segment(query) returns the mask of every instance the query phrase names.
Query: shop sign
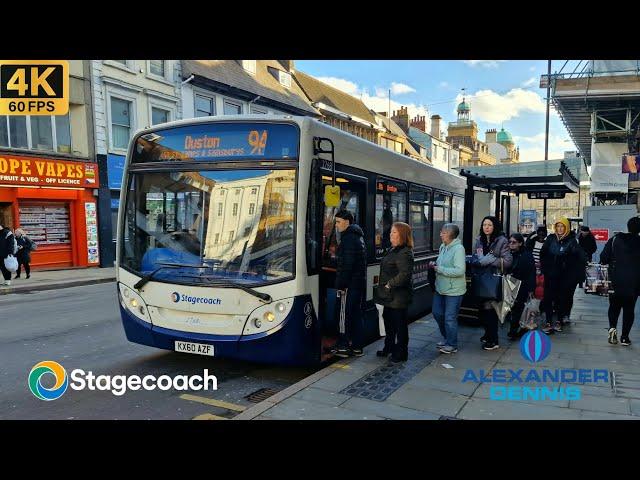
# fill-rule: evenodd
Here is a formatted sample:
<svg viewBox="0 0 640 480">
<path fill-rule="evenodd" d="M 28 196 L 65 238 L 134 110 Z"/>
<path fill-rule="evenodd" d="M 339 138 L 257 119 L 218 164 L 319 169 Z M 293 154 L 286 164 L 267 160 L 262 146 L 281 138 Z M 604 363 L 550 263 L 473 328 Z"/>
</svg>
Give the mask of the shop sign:
<svg viewBox="0 0 640 480">
<path fill-rule="evenodd" d="M 78 187 L 83 188 L 95 188 L 99 187 L 98 167 L 96 163 L 16 156 L 0 153 L 0 184 L 6 185 L 27 186 Z"/>
</svg>

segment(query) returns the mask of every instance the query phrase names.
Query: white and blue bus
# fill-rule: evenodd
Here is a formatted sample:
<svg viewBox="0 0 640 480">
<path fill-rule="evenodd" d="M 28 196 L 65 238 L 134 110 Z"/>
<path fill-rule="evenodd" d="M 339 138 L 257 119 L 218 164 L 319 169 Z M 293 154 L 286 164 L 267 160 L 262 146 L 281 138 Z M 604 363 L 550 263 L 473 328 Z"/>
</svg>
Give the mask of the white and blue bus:
<svg viewBox="0 0 640 480">
<path fill-rule="evenodd" d="M 414 319 L 431 309 L 431 292 L 426 279 L 426 263 L 438 254 L 440 226 L 453 220 L 462 228 L 466 180 L 306 117 L 250 115 L 191 119 L 159 125 L 136 133 L 131 142 L 126 162 L 118 221 L 117 276 L 121 316 L 127 338 L 132 342 L 175 351 L 260 362 L 296 365 L 318 364 L 326 358 L 325 350 L 336 340 L 338 327 L 335 311 L 335 252 L 337 244 L 334 215 L 340 207 L 350 211 L 364 231 L 368 258 L 366 302 L 364 306 L 365 329 L 369 341 L 379 337 L 378 311 L 372 299 L 381 259 L 389 245 L 390 223 L 401 220 L 412 225 L 415 238 L 414 301 L 409 312 Z M 326 185 L 339 186 L 339 196 L 325 196 Z"/>
</svg>

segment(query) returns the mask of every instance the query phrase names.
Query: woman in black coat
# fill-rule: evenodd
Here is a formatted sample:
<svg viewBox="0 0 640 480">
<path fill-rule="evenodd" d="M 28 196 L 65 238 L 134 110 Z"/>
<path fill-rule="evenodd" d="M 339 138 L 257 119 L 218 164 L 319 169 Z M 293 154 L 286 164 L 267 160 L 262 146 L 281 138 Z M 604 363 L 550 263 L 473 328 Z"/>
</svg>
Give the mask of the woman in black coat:
<svg viewBox="0 0 640 480">
<path fill-rule="evenodd" d="M 532 253 L 525 248 L 525 239 L 520 233 L 513 233 L 509 240 L 509 245 L 513 258 L 511 275 L 522 282 L 510 314 L 510 329 L 507 336 L 512 340 L 519 338 L 519 333 L 523 333 L 519 326 L 519 322 L 526 302 L 530 294 L 535 290 L 536 280 L 536 271 L 534 259 Z"/>
<path fill-rule="evenodd" d="M 407 223 L 397 222 L 392 225 L 390 235 L 391 249 L 382 260 L 380 265 L 379 288 L 386 290 L 384 299 L 378 301 L 384 305 L 383 316 L 386 334 L 384 349 L 377 352 L 377 356 L 384 357 L 391 354 L 391 362 L 400 362 L 408 360 L 408 308 L 412 300 L 412 278 L 414 258 L 413 253 L 413 240 L 410 227 Z"/>
</svg>

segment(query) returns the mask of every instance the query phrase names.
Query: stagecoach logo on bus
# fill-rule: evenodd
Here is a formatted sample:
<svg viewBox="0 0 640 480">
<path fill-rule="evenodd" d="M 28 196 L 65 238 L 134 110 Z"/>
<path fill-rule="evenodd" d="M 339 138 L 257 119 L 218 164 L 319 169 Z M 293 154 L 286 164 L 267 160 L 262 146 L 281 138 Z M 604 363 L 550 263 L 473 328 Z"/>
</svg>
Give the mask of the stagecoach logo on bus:
<svg viewBox="0 0 640 480">
<path fill-rule="evenodd" d="M 553 400 L 579 400 L 581 396 L 581 389 L 577 384 L 588 384 L 609 383 L 609 371 L 605 369 L 569 369 L 565 368 L 547 369 L 494 369 L 490 371 L 466 369 L 461 383 L 469 382 L 484 383 L 490 384 L 489 399 L 494 400 L 515 400 L 530 401 Z M 538 330 L 527 332 L 520 340 L 520 352 L 527 361 L 534 364 L 544 361 L 551 352 L 551 342 L 549 336 Z M 539 385 L 548 382 L 556 384 L 570 384 L 564 387 L 551 387 Z"/>
<path fill-rule="evenodd" d="M 142 389 L 149 391 L 157 389 L 165 391 L 172 389 L 183 391 L 217 390 L 217 377 L 209 374 L 208 368 L 203 370 L 203 375 L 177 375 L 173 377 L 162 375 L 158 377 L 147 375 L 143 377 L 136 375 L 96 375 L 91 371 L 86 372 L 81 369 L 73 369 L 69 376 L 62 365 L 54 361 L 47 360 L 38 363 L 32 367 L 28 377 L 28 386 L 33 395 L 43 401 L 51 401 L 60 398 L 70 386 L 73 390 L 92 390 L 109 391 L 116 396 L 123 396 L 129 389 L 134 391 Z M 53 376 L 53 385 L 45 387 L 43 380 L 47 380 L 51 385 L 51 376 Z"/>
<path fill-rule="evenodd" d="M 221 305 L 221 299 L 219 298 L 202 297 L 190 296 L 176 292 L 171 293 L 171 298 L 174 303 L 183 302 L 189 303 L 193 305 L 198 304 Z"/>
</svg>

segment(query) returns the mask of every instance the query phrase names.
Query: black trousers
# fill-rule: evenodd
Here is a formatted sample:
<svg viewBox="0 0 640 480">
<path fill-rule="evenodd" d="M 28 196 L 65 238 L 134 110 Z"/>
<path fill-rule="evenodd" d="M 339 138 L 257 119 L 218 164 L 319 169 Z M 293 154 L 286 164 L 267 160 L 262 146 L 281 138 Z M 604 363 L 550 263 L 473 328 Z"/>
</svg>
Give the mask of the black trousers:
<svg viewBox="0 0 640 480">
<path fill-rule="evenodd" d="M 524 310 L 525 301 L 521 299 L 515 300 L 515 302 L 510 313 L 510 333 L 515 333 L 519 331 L 520 327 L 520 319 Z"/>
<path fill-rule="evenodd" d="M 5 268 L 4 263 L 4 259 L 0 259 L 0 271 L 1 271 L 4 278 L 4 280 L 10 280 L 11 278 L 11 272 L 10 272 Z"/>
<path fill-rule="evenodd" d="M 573 304 L 573 296 L 574 296 L 577 284 L 569 285 L 562 285 L 555 282 L 549 282 L 545 281 L 544 296 L 542 303 L 542 308 L 546 316 L 547 323 L 552 323 L 554 310 L 556 312 L 559 320 L 570 314 Z"/>
<path fill-rule="evenodd" d="M 479 317 L 481 320 L 484 327 L 485 333 L 485 338 L 489 344 L 490 343 L 499 344 L 498 332 L 499 320 L 497 314 L 493 308 L 485 309 L 481 306 L 479 313 Z"/>
<path fill-rule="evenodd" d="M 634 311 L 637 299 L 637 296 L 632 296 L 630 297 L 611 294 L 609 296 L 609 304 L 608 315 L 610 328 L 617 328 L 619 314 L 622 309 L 623 315 L 623 325 L 621 338 L 628 338 L 631 329 L 634 322 Z"/>
<path fill-rule="evenodd" d="M 22 267 L 24 264 L 24 268 L 27 276 L 30 276 L 30 263 L 26 261 L 23 257 L 19 256 L 17 257 L 18 263 L 18 269 L 16 273 L 16 277 L 20 277 Z"/>
<path fill-rule="evenodd" d="M 342 296 L 338 298 L 339 304 L 339 335 L 338 346 L 344 348 L 362 349 L 364 345 L 364 328 L 362 316 L 362 303 L 363 291 L 359 289 L 347 288 Z"/>
<path fill-rule="evenodd" d="M 396 309 L 385 306 L 383 312 L 384 325 L 386 333 L 384 350 L 392 353 L 395 357 L 406 359 L 408 355 L 408 344 L 409 340 L 408 331 L 408 309 Z"/>
</svg>

